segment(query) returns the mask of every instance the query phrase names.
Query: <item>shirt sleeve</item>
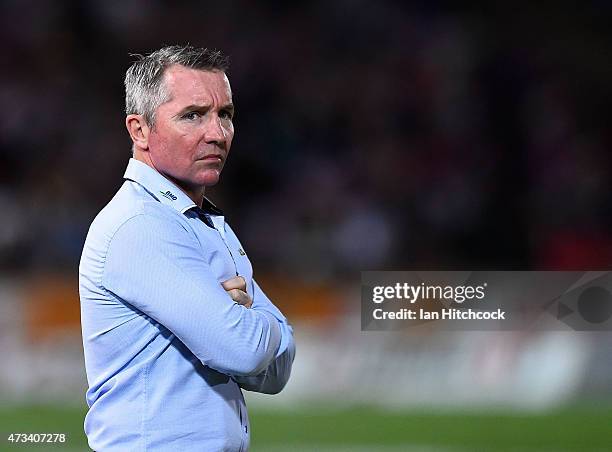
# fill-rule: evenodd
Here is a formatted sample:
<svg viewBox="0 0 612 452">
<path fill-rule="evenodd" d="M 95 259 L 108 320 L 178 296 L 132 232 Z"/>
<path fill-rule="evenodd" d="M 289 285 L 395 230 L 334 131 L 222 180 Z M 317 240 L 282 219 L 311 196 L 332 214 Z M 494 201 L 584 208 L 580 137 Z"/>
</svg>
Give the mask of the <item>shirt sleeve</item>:
<svg viewBox="0 0 612 452">
<path fill-rule="evenodd" d="M 202 363 L 223 373 L 239 376 L 260 374 L 276 358 L 281 342 L 281 333 L 278 318 L 267 309 L 248 309 L 234 302 L 214 276 L 197 241 L 190 231 L 177 219 L 156 212 L 137 215 L 126 221 L 116 232 L 111 240 L 105 262 L 103 281 L 105 289 L 168 329 L 187 346 Z"/>
<path fill-rule="evenodd" d="M 281 342 L 275 358 L 267 368 L 258 375 L 241 377 L 234 377 L 234 380 L 245 390 L 270 394 L 275 394 L 281 391 L 284 387 L 289 379 L 295 354 L 295 345 L 293 335 L 293 330 L 285 317 L 264 293 L 254 279 L 253 282 L 253 291 L 254 295 L 252 309 L 264 311 L 268 312 L 275 317 L 278 321 L 281 334 Z"/>
</svg>

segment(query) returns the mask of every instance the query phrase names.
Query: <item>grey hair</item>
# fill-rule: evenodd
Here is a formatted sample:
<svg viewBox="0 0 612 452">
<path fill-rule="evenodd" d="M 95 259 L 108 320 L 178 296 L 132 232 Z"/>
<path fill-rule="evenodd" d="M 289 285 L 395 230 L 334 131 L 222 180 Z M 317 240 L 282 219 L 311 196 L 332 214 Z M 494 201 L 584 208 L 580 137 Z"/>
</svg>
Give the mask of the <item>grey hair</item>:
<svg viewBox="0 0 612 452">
<path fill-rule="evenodd" d="M 132 54 L 138 59 L 127 69 L 124 83 L 125 87 L 125 110 L 127 115 L 132 114 L 142 115 L 149 126 L 153 127 L 155 120 L 155 110 L 163 103 L 169 100 L 169 95 L 163 83 L 163 76 L 167 68 L 173 65 L 180 65 L 192 69 L 227 72 L 229 65 L 229 59 L 217 50 L 211 50 L 204 48 L 198 48 L 188 45 L 182 46 L 174 45 L 164 47 L 146 55 Z"/>
</svg>

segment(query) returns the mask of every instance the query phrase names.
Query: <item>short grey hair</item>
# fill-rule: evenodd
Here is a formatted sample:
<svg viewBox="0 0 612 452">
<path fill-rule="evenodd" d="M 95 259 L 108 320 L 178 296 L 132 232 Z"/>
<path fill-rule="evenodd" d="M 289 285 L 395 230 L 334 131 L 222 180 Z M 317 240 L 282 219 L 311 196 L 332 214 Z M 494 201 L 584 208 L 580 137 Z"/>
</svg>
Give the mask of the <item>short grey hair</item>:
<svg viewBox="0 0 612 452">
<path fill-rule="evenodd" d="M 169 95 L 163 83 L 163 76 L 167 68 L 173 65 L 179 65 L 189 68 L 201 70 L 227 72 L 229 65 L 229 59 L 217 50 L 210 50 L 206 48 L 198 48 L 188 45 L 183 46 L 174 45 L 164 47 L 146 55 L 132 54 L 138 59 L 127 69 L 124 83 L 125 87 L 125 110 L 127 115 L 132 114 L 142 115 L 149 126 L 153 127 L 155 120 L 155 110 L 163 103 L 169 100 Z"/>
</svg>

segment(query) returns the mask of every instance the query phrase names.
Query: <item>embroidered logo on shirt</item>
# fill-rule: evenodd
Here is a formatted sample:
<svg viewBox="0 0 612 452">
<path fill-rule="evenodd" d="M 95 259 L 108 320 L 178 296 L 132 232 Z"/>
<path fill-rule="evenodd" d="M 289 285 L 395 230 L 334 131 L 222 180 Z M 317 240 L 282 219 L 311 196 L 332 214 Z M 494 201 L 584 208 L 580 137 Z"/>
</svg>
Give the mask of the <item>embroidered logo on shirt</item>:
<svg viewBox="0 0 612 452">
<path fill-rule="evenodd" d="M 245 255 L 246 255 L 245 251 L 241 248 L 238 249 L 240 255 L 244 256 Z"/>
<path fill-rule="evenodd" d="M 177 200 L 177 197 L 169 191 L 164 192 L 166 193 L 160 191 L 160 194 L 170 200 L 175 201 Z"/>
</svg>

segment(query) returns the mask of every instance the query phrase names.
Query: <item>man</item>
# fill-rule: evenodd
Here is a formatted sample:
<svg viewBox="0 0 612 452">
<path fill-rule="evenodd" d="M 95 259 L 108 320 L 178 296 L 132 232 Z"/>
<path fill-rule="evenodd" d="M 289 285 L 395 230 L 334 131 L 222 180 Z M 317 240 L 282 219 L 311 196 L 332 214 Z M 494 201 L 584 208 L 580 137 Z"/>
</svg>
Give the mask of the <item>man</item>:
<svg viewBox="0 0 612 452">
<path fill-rule="evenodd" d="M 89 388 L 86 395 L 89 411 L 84 421 L 90 447 L 98 451 L 240 451 L 249 449 L 250 427 L 241 389 L 277 394 L 288 380 L 295 352 L 291 326 L 254 281 L 251 264 L 235 234 L 225 222 L 222 212 L 204 197 L 206 188 L 217 184 L 232 143 L 234 106 L 227 74 L 227 59 L 218 52 L 190 47 L 169 46 L 140 58 L 126 71 L 126 126 L 133 143 L 133 156 L 128 165 L 122 187 L 92 223 L 84 247 L 79 272 L 82 326 L 85 360 Z"/>
</svg>

